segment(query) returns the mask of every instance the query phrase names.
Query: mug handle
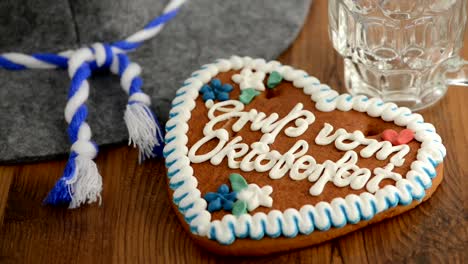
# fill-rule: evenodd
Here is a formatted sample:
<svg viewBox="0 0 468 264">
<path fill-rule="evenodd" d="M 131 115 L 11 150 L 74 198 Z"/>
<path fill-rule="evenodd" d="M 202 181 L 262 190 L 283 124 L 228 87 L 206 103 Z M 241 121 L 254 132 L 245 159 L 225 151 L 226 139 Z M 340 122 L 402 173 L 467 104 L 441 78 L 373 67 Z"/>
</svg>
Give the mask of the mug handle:
<svg viewBox="0 0 468 264">
<path fill-rule="evenodd" d="M 468 86 L 468 61 L 460 57 L 456 57 L 451 59 L 446 63 L 445 68 L 445 83 L 448 87 L 448 85 L 463 86 Z"/>
</svg>

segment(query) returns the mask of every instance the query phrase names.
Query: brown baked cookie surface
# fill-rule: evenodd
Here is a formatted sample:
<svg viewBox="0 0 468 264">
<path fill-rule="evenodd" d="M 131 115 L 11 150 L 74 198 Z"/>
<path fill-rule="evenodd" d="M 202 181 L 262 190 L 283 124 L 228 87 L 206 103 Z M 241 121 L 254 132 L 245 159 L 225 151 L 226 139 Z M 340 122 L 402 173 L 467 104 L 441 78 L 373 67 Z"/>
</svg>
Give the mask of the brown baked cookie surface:
<svg viewBox="0 0 468 264">
<path fill-rule="evenodd" d="M 171 117 L 166 126 L 167 131 L 165 152 L 170 191 L 178 217 L 196 242 L 208 249 L 220 254 L 239 255 L 260 255 L 299 248 L 323 242 L 409 210 L 430 197 L 442 180 L 442 160 L 446 151 L 432 125 L 425 123 L 420 115 L 411 113 L 408 109 L 374 99 L 338 94 L 302 71 L 274 62 L 248 58 L 233 57 L 204 66 L 185 82 L 173 102 Z"/>
</svg>

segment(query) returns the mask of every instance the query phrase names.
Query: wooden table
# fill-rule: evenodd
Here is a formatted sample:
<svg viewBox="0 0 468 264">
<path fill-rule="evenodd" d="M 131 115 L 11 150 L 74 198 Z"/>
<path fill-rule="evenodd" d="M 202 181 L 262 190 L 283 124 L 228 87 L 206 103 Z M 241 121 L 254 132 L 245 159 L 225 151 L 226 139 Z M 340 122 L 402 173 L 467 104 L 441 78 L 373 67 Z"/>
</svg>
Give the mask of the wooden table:
<svg viewBox="0 0 468 264">
<path fill-rule="evenodd" d="M 105 263 L 109 262 L 144 263 L 178 263 L 247 262 L 247 258 L 221 258 L 202 250 L 193 243 L 183 229 L 171 207 L 166 189 L 165 170 L 162 159 L 148 161 L 139 167 L 137 163 L 137 152 L 125 145 L 103 149 L 96 160 L 104 179 L 103 203 L 101 207 L 93 205 L 74 210 L 60 209 L 41 206 L 42 200 L 62 173 L 66 159 L 39 163 L 14 166 L 0 166 L 0 224 L 0 263 Z M 448 150 L 445 162 L 445 177 L 442 184 L 431 199 L 410 212 L 326 243 L 295 252 L 254 259 L 256 263 L 285 262 L 325 263 L 373 263 L 414 261 L 419 263 L 462 262 L 467 259 L 468 231 L 466 207 L 467 187 L 463 177 L 468 176 L 468 105 L 468 88 L 450 88 L 446 97 L 435 106 L 422 112 L 426 119 L 435 124 Z M 280 58 L 281 62 L 303 69 L 335 88 L 343 87 L 342 60 L 332 48 L 327 35 L 327 0 L 316 0 L 304 27 L 297 40 Z M 468 41 L 463 54 L 468 58 Z"/>
</svg>

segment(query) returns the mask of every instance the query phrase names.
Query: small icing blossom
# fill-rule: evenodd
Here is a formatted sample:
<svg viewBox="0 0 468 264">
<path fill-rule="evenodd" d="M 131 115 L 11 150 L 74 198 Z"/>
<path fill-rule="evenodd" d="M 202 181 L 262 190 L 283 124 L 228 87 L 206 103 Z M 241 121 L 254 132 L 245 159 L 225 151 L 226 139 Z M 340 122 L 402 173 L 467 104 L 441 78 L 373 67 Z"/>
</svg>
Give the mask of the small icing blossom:
<svg viewBox="0 0 468 264">
<path fill-rule="evenodd" d="M 263 83 L 266 76 L 266 73 L 261 71 L 257 71 L 253 72 L 252 69 L 246 68 L 245 68 L 239 73 L 241 74 L 236 74 L 232 76 L 232 80 L 236 83 L 239 84 L 241 90 L 252 88 L 259 91 L 264 91 L 265 89 L 264 83 Z"/>
<path fill-rule="evenodd" d="M 246 105 L 250 103 L 254 98 L 260 94 L 261 93 L 252 88 L 248 88 L 241 91 L 241 93 L 239 97 L 239 101 Z"/>
<path fill-rule="evenodd" d="M 222 209 L 228 211 L 232 210 L 234 202 L 236 199 L 237 193 L 235 192 L 230 192 L 229 188 L 226 184 L 222 184 L 218 189 L 216 193 L 214 192 L 210 192 L 206 194 L 204 198 L 208 203 L 208 211 L 211 212 L 218 211 Z"/>
<path fill-rule="evenodd" d="M 210 100 L 214 100 L 223 101 L 229 100 L 229 94 L 233 89 L 232 85 L 228 84 L 222 84 L 220 80 L 218 79 L 213 79 L 208 86 L 208 84 L 203 85 L 201 89 L 200 88 L 200 92 L 202 95 L 202 99 L 206 102 Z"/>
<path fill-rule="evenodd" d="M 273 190 L 271 186 L 267 185 L 260 188 L 257 184 L 249 184 L 248 187 L 240 191 L 237 196 L 238 200 L 246 201 L 248 211 L 251 211 L 255 209 L 260 206 L 268 207 L 272 207 L 273 199 L 269 196 L 272 194 Z"/>
</svg>

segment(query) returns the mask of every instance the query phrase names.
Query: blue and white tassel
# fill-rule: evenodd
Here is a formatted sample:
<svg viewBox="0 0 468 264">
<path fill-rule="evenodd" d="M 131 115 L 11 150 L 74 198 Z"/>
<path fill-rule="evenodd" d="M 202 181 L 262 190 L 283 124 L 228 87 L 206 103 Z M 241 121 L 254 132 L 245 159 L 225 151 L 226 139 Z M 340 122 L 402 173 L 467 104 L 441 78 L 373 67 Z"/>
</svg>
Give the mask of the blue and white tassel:
<svg viewBox="0 0 468 264">
<path fill-rule="evenodd" d="M 86 202 L 90 203 L 100 201 L 100 195 L 102 188 L 102 179 L 93 160 L 97 154 L 97 147 L 91 140 L 91 130 L 86 121 L 88 111 L 86 103 L 89 93 L 89 84 L 87 80 L 92 74 L 89 61 L 93 60 L 94 56 L 91 50 L 86 48 L 82 48 L 73 54 L 69 61 L 68 73 L 72 80 L 69 90 L 68 101 L 65 108 L 65 119 L 68 124 L 68 132 L 69 138 L 72 144 L 70 156 L 63 175 L 56 184 L 46 199 L 45 203 L 54 204 L 69 204 L 69 208 L 75 208 Z"/>
<path fill-rule="evenodd" d="M 68 132 L 70 140 L 72 144 L 70 156 L 63 175 L 44 201 L 49 204 L 68 204 L 70 208 L 75 208 L 84 203 L 92 203 L 101 200 L 100 194 L 102 189 L 102 179 L 93 160 L 96 156 L 98 151 L 97 146 L 91 140 L 91 130 L 86 121 L 88 113 L 86 103 L 89 93 L 89 84 L 87 80 L 95 70 L 103 70 L 108 69 L 121 77 L 121 85 L 130 97 L 125 112 L 124 117 L 129 133 L 129 141 L 139 148 L 139 160 L 155 156 L 162 151 L 163 143 L 162 130 L 150 108 L 151 100 L 141 89 L 143 81 L 140 76 L 141 68 L 137 63 L 131 63 L 127 55 L 107 45 L 97 43 L 90 48 L 83 48 L 74 53 L 68 62 L 68 71 L 71 81 L 69 92 L 69 98 L 65 110 L 65 119 L 69 125 Z"/>
<path fill-rule="evenodd" d="M 112 67 L 112 71 L 121 77 L 121 85 L 124 91 L 130 96 L 125 111 L 124 118 L 129 134 L 129 144 L 139 147 L 139 163 L 146 158 L 158 156 L 162 153 L 164 137 L 160 126 L 149 107 L 151 104 L 151 98 L 140 89 L 144 81 L 140 78 L 141 68 L 138 64 L 130 62 L 126 54 L 117 54 L 118 67 Z"/>
</svg>

